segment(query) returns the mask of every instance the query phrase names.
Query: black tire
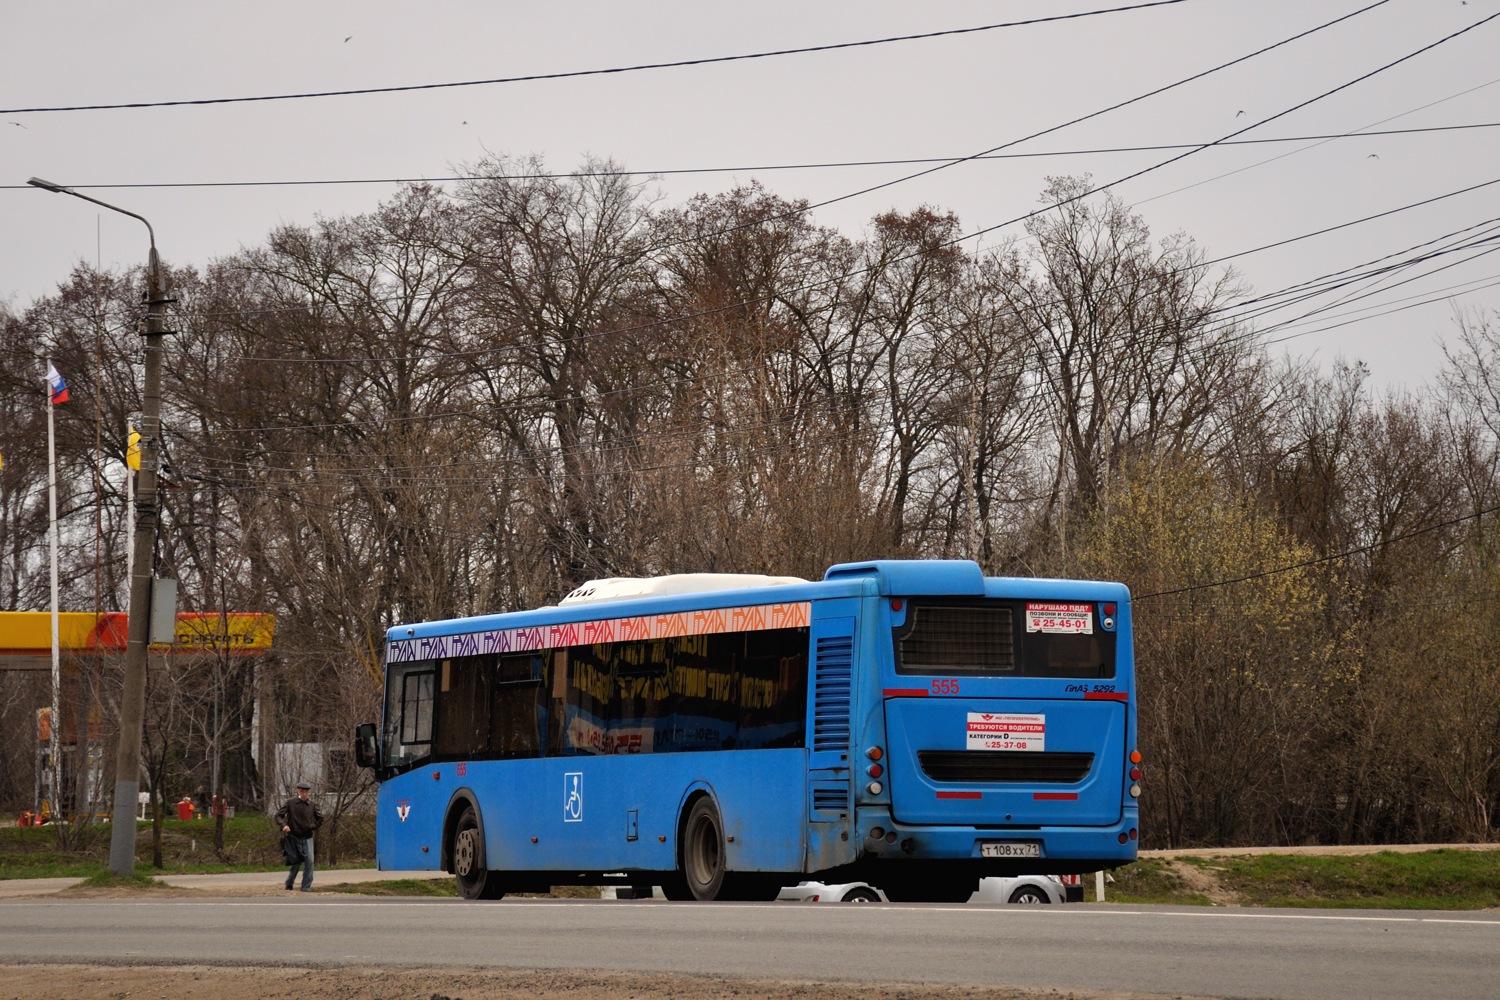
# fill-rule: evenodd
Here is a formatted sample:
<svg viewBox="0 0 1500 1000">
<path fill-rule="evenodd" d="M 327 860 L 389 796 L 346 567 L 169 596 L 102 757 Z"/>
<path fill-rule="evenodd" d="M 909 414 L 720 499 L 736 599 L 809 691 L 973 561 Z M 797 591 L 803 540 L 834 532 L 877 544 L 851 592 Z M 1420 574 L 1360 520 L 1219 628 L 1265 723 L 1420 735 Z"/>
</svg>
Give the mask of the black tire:
<svg viewBox="0 0 1500 1000">
<path fill-rule="evenodd" d="M 847 903 L 873 903 L 881 901 L 877 891 L 867 886 L 860 886 L 848 890 L 839 901 Z"/>
<path fill-rule="evenodd" d="M 459 894 L 462 898 L 470 900 L 499 899 L 505 895 L 505 889 L 498 873 L 487 869 L 483 840 L 476 815 L 471 807 L 465 807 L 456 826 L 450 851 Z"/>
<path fill-rule="evenodd" d="M 718 898 L 722 900 L 745 901 L 775 901 L 784 885 L 780 877 L 753 873 L 738 873 L 730 872 L 725 875 L 723 887 Z"/>
<path fill-rule="evenodd" d="M 680 871 L 689 898 L 700 901 L 710 901 L 720 898 L 725 883 L 725 848 L 720 817 L 716 806 L 710 798 L 703 796 L 695 800 L 685 821 L 680 849 Z"/>
<path fill-rule="evenodd" d="M 695 898 L 689 888 L 686 880 L 681 871 L 677 870 L 663 874 L 660 883 L 664 897 L 670 901 L 690 901 Z"/>
<path fill-rule="evenodd" d="M 1024 904 L 1029 905 L 1050 904 L 1051 900 L 1044 891 L 1034 886 L 1023 886 L 1014 890 L 1007 901 L 1012 904 Z"/>
<path fill-rule="evenodd" d="M 960 878 L 917 881 L 882 882 L 881 887 L 891 902 L 917 902 L 962 903 L 967 902 L 977 888 L 977 878 Z"/>
</svg>

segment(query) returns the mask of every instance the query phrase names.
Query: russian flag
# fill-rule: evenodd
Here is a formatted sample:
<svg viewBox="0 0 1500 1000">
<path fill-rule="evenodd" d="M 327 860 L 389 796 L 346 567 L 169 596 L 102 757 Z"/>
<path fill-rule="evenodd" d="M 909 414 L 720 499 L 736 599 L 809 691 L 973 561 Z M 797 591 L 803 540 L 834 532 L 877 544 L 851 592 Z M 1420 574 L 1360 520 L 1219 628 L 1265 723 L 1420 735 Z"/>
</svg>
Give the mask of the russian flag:
<svg viewBox="0 0 1500 1000">
<path fill-rule="evenodd" d="M 55 405 L 67 402 L 69 397 L 68 389 L 64 380 L 53 365 L 49 361 L 47 376 L 50 389 L 50 402 Z"/>
</svg>

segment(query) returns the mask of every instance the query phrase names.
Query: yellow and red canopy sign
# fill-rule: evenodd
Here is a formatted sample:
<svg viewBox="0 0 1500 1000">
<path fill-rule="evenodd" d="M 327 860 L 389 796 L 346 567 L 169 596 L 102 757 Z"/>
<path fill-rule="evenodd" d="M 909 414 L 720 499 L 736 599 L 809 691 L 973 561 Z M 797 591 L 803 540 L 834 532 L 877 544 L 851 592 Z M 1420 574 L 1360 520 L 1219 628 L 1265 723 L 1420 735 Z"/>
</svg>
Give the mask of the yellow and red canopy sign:
<svg viewBox="0 0 1500 1000">
<path fill-rule="evenodd" d="M 173 643 L 151 645 L 152 654 L 200 654 L 209 653 L 254 654 L 272 647 L 275 615 L 247 613 L 178 613 Z M 50 612 L 0 612 L 0 669 L 50 669 L 51 619 Z M 69 656 L 108 652 L 123 652 L 126 646 L 128 617 L 124 612 L 94 613 L 67 612 L 58 614 L 59 650 Z"/>
</svg>

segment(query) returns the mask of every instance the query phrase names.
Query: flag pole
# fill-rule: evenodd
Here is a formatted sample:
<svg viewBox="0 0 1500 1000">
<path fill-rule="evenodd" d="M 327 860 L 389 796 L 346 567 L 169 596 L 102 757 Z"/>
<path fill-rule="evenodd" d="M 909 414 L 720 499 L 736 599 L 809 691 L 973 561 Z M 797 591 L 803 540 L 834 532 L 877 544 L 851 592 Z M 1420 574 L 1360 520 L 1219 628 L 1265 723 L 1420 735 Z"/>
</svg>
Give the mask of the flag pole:
<svg viewBox="0 0 1500 1000">
<path fill-rule="evenodd" d="M 60 821 L 61 789 L 60 731 L 61 725 L 60 702 L 60 645 L 59 638 L 58 531 L 56 493 L 56 472 L 53 389 L 49 378 L 47 385 L 49 505 L 50 584 L 51 592 L 51 709 L 49 730 L 52 783 L 49 811 L 54 822 Z"/>
</svg>

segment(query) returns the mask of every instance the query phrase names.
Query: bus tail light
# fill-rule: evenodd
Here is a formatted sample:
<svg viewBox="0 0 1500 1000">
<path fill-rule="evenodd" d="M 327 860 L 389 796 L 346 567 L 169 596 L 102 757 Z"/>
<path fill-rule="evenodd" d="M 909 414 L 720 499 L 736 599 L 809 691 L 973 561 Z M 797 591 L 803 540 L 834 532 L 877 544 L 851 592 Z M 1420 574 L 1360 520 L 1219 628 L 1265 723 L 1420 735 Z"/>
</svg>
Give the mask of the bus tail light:
<svg viewBox="0 0 1500 1000">
<path fill-rule="evenodd" d="M 1140 764 L 1143 759 L 1142 755 L 1139 750 L 1132 750 L 1129 755 L 1129 759 L 1132 764 Z"/>
<path fill-rule="evenodd" d="M 867 769 L 867 774 L 873 779 L 881 778 L 885 770 L 879 762 L 884 758 L 884 750 L 878 746 L 871 746 L 865 752 L 866 757 L 872 762 Z M 879 795 L 883 790 L 883 785 L 877 779 L 867 784 L 867 791 L 873 795 Z"/>
</svg>

